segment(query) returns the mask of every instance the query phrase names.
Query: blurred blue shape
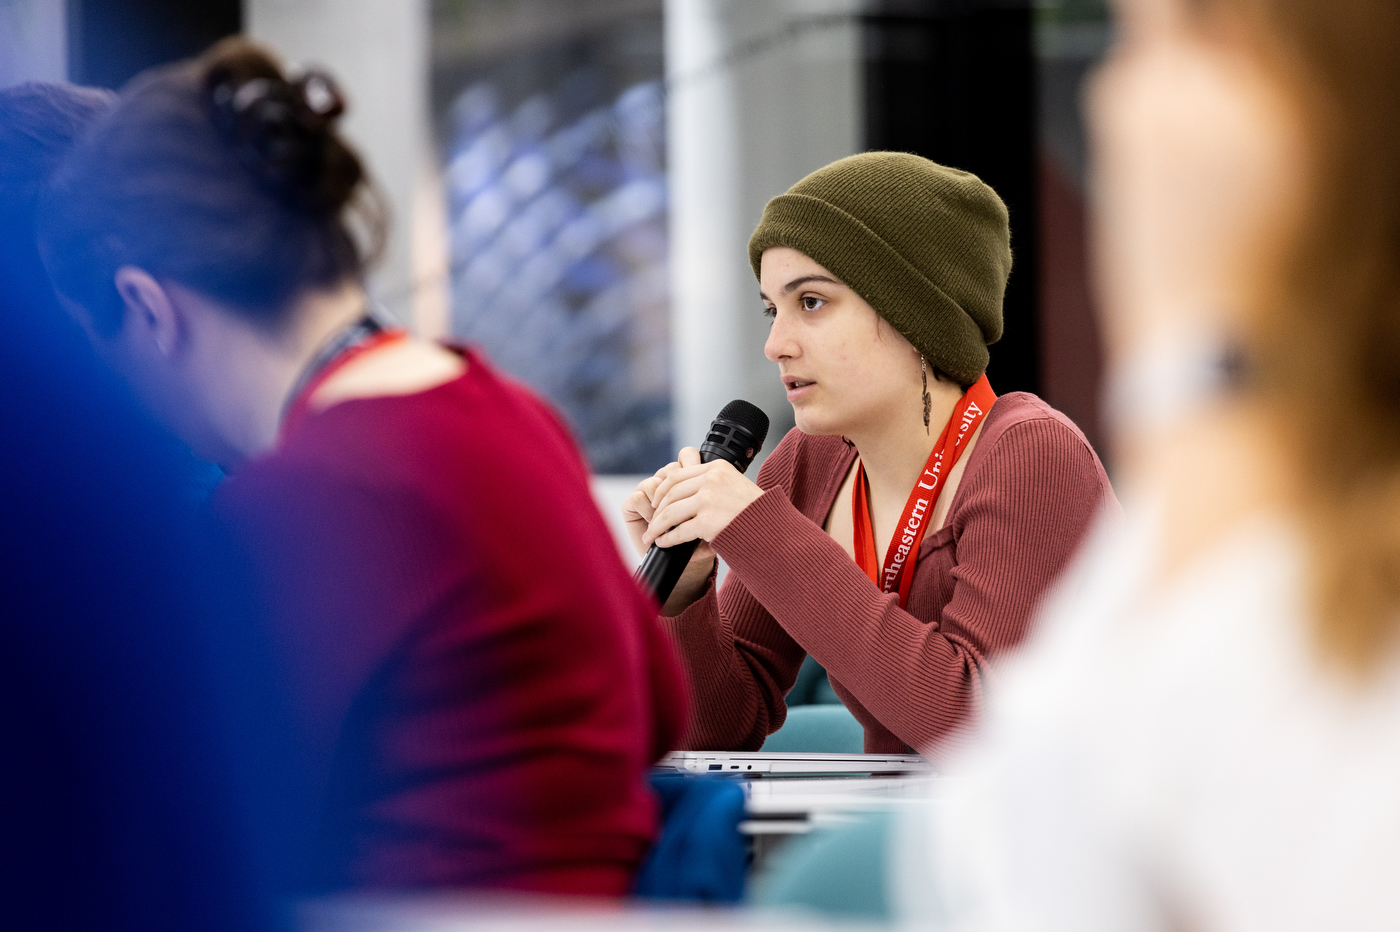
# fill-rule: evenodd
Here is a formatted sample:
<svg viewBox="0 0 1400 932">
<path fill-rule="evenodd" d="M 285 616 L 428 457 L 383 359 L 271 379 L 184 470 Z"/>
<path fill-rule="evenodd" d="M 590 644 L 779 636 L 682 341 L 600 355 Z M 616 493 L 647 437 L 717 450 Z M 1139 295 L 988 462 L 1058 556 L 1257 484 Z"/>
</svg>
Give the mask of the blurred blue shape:
<svg viewBox="0 0 1400 932">
<path fill-rule="evenodd" d="M 106 932 L 249 931 L 281 927 L 280 905 L 297 890 L 312 826 L 305 822 L 305 789 L 268 651 L 240 580 L 231 570 L 217 541 L 198 533 L 196 502 L 219 477 L 149 419 L 119 379 L 99 362 L 79 328 L 60 310 L 34 244 L 34 193 L 82 124 L 80 104 L 95 93 L 64 86 L 29 86 L 0 91 L 0 309 L 7 333 L 0 345 L 0 728 L 0 921 L 5 928 L 59 932 L 100 929 Z"/>
<path fill-rule="evenodd" d="M 510 118 L 510 128 L 515 139 L 527 142 L 533 142 L 542 138 L 548 130 L 554 119 L 554 110 L 549 95 L 545 93 L 537 93 L 520 104 Z"/>
<path fill-rule="evenodd" d="M 448 165 L 447 180 L 449 191 L 458 202 L 465 203 L 489 182 L 496 178 L 510 155 L 510 137 L 503 126 L 492 125 L 479 135 L 471 146 L 457 154 Z"/>
<path fill-rule="evenodd" d="M 499 114 L 499 96 L 492 84 L 478 83 L 469 87 L 458 96 L 452 108 L 453 120 L 462 132 L 476 134 L 480 134 L 487 123 L 496 119 Z"/>
<path fill-rule="evenodd" d="M 566 290 L 590 296 L 604 291 L 619 279 L 619 275 L 613 264 L 602 258 L 594 257 L 573 264 L 564 276 L 562 282 Z M 590 317 L 580 321 L 577 327 L 579 336 L 586 336 L 591 331 L 597 331 L 596 320 Z"/>
<path fill-rule="evenodd" d="M 510 216 L 512 203 L 509 191 L 499 184 L 492 183 L 478 191 L 452 228 L 453 235 L 462 239 L 468 249 L 488 241 L 501 227 Z"/>
<path fill-rule="evenodd" d="M 537 193 L 550 181 L 552 168 L 547 153 L 534 148 L 519 155 L 505 170 L 504 179 L 517 201 L 526 201 Z"/>
</svg>

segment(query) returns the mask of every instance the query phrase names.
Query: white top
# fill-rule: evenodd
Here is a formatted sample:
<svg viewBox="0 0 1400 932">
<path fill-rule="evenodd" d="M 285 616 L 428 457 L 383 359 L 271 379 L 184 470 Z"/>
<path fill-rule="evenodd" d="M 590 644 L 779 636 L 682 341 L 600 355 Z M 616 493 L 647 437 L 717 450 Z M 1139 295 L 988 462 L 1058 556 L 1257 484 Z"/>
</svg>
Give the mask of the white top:
<svg viewBox="0 0 1400 932">
<path fill-rule="evenodd" d="M 1155 594 L 1146 586 L 1156 537 L 1152 520 L 1099 528 L 1075 570 L 1048 603 L 1033 642 L 1007 664 L 989 704 L 982 742 L 958 770 L 969 776 L 933 818 L 934 860 L 944 918 L 957 929 L 1096 932 L 1179 929 L 1193 932 L 1400 929 L 1400 663 L 1388 662 L 1377 679 L 1361 687 L 1322 671 L 1315 658 L 1300 580 L 1306 561 L 1297 527 L 1276 518 L 1245 526 Z"/>
</svg>

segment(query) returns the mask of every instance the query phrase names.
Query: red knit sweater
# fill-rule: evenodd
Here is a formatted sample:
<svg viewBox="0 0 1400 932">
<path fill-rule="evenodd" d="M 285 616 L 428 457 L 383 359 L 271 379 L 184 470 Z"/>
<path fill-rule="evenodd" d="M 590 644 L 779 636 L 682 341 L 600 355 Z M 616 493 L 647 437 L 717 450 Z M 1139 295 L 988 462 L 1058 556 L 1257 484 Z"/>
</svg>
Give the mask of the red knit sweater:
<svg viewBox="0 0 1400 932">
<path fill-rule="evenodd" d="M 681 615 L 664 620 L 688 667 L 695 701 L 685 744 L 694 749 L 753 750 L 782 725 L 786 714 L 784 698 L 808 652 L 827 669 L 833 689 L 864 727 L 866 752 L 930 751 L 979 706 L 979 673 L 996 654 L 1024 638 L 1035 603 L 1071 557 L 1096 512 L 1107 502 L 1117 505 L 1104 470 L 1084 436 L 1068 419 L 1032 394 L 1013 393 L 999 397 L 987 416 L 943 527 L 922 540 L 906 612 L 895 595 L 884 595 L 822 527 L 856 454 L 838 438 L 790 432 L 761 468 L 757 483 L 768 491 L 749 506 L 712 542 L 731 570 L 717 595 L 713 585 Z"/>
<path fill-rule="evenodd" d="M 255 563 L 322 787 L 325 806 L 322 877 L 329 886 L 391 887 L 474 886 L 595 894 L 623 894 L 654 835 L 657 811 L 646 783 L 646 768 L 674 744 L 684 720 L 683 680 L 651 603 L 630 580 L 589 491 L 585 466 L 558 418 L 530 393 L 494 373 L 478 354 L 469 353 L 464 376 L 419 394 L 343 402 L 299 422 L 272 453 L 245 466 L 216 494 L 215 511 L 231 524 Z"/>
</svg>

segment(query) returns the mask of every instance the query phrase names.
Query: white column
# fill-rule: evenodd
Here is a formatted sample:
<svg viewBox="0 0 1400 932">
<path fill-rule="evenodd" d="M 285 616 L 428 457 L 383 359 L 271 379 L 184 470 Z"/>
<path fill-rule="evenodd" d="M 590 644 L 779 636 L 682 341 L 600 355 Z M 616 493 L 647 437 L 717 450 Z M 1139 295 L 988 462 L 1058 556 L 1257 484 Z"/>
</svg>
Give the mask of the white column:
<svg viewBox="0 0 1400 932">
<path fill-rule="evenodd" d="M 425 336 L 441 336 L 447 326 L 446 235 L 429 110 L 429 0 L 244 0 L 245 33 L 273 47 L 293 66 L 323 65 L 341 82 L 350 105 L 343 129 L 364 158 L 391 209 L 391 231 L 386 253 L 369 281 L 372 294 L 401 322 L 414 324 Z"/>
<path fill-rule="evenodd" d="M 696 445 L 723 404 L 740 397 L 761 406 L 772 420 L 768 451 L 794 423 L 775 368 L 762 354 L 768 328 L 747 256 L 746 243 L 767 202 L 809 172 L 859 150 L 862 134 L 860 31 L 855 17 L 860 0 L 666 0 L 665 42 L 668 98 L 673 395 L 677 444 Z"/>
<path fill-rule="evenodd" d="M 669 213 L 674 422 L 676 445 L 698 445 L 709 422 L 732 397 L 746 397 L 747 388 L 742 313 L 746 306 L 744 280 L 734 261 L 742 249 L 740 146 L 736 95 L 731 69 L 711 67 L 725 52 L 730 40 L 723 17 L 725 3 L 714 0 L 668 0 L 665 10 L 665 57 L 669 90 L 667 102 L 667 162 L 670 205 Z"/>
<path fill-rule="evenodd" d="M 0 87 L 31 81 L 61 82 L 67 79 L 67 46 L 65 0 L 0 0 Z"/>
</svg>

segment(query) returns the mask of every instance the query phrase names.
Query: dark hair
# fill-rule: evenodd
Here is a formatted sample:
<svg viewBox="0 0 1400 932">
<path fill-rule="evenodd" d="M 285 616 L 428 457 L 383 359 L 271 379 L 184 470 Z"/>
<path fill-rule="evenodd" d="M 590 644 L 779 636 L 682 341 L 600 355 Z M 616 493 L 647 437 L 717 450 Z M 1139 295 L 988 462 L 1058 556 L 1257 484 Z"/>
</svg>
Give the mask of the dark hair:
<svg viewBox="0 0 1400 932">
<path fill-rule="evenodd" d="M 54 307 L 53 294 L 36 247 L 35 214 L 38 192 L 81 133 L 115 102 L 115 96 L 107 91 L 70 85 L 31 82 L 0 90 L 0 289 L 13 313 L 41 313 Z"/>
<path fill-rule="evenodd" d="M 41 210 L 40 233 L 46 264 L 58 290 L 84 309 L 100 332 L 118 332 L 124 311 L 113 280 L 119 266 L 134 265 L 226 303 L 243 315 L 270 325 L 279 322 L 298 293 L 361 277 L 369 255 L 377 254 L 384 236 L 383 211 L 358 158 L 334 130 L 344 104 L 332 79 L 317 72 L 289 82 L 271 53 L 245 40 L 236 37 L 222 41 L 197 58 L 143 72 L 124 88 L 116 106 L 83 137 L 51 182 Z M 357 219 L 368 248 L 362 249 L 350 222 Z"/>
</svg>

